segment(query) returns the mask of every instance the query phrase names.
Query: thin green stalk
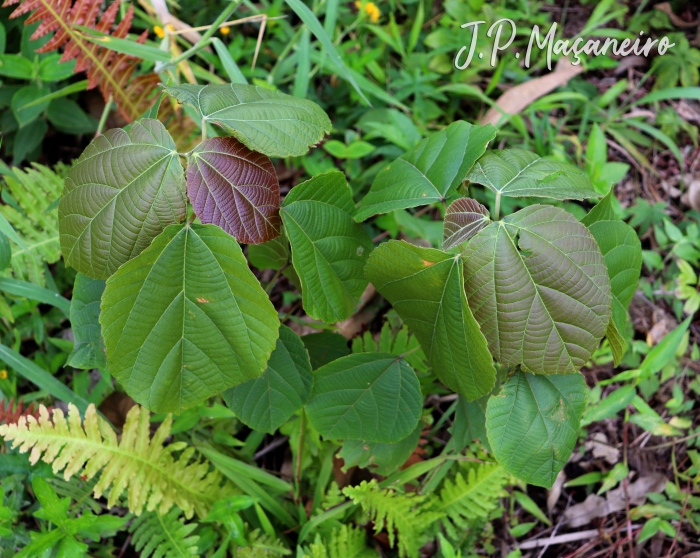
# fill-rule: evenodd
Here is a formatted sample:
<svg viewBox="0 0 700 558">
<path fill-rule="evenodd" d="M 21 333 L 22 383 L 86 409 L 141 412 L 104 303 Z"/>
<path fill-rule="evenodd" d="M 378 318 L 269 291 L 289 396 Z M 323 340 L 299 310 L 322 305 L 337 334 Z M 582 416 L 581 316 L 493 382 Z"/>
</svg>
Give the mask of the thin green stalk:
<svg viewBox="0 0 700 558">
<path fill-rule="evenodd" d="M 500 216 L 500 215 L 501 193 L 499 191 L 496 195 L 495 205 L 494 216 L 494 220 L 498 220 Z"/>
<path fill-rule="evenodd" d="M 295 485 L 296 499 L 299 500 L 300 492 L 301 470 L 303 459 L 303 450 L 305 443 L 306 417 L 304 408 L 301 409 L 300 424 L 300 430 L 297 453 L 295 471 Z"/>
<path fill-rule="evenodd" d="M 111 110 L 113 99 L 112 95 L 110 95 L 106 103 L 99 121 L 97 130 L 95 136 L 96 137 L 101 135 L 106 124 L 106 121 Z"/>
</svg>

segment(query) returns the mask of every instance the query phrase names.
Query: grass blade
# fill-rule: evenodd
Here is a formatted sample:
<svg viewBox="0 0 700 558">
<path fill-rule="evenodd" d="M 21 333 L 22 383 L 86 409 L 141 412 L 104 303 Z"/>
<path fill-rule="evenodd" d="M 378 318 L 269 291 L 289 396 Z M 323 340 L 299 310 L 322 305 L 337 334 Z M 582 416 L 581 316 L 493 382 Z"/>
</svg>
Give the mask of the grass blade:
<svg viewBox="0 0 700 558">
<path fill-rule="evenodd" d="M 68 316 L 70 311 L 70 301 L 59 294 L 29 282 L 8 278 L 0 278 L 0 291 L 19 296 L 57 307 Z"/>
</svg>

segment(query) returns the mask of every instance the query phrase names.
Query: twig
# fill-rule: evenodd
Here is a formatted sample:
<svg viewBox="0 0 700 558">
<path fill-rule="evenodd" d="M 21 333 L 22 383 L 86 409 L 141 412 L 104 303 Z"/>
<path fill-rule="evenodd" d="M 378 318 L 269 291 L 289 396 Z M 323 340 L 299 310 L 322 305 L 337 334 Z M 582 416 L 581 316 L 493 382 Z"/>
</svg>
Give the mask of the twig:
<svg viewBox="0 0 700 558">
<path fill-rule="evenodd" d="M 253 459 L 257 460 L 278 447 L 284 444 L 290 438 L 287 436 L 282 436 L 272 441 L 270 444 L 269 444 L 254 454 Z"/>
<path fill-rule="evenodd" d="M 686 497 L 682 509 L 678 527 L 675 534 L 674 538 L 667 554 L 666 558 L 671 558 L 681 530 L 684 517 L 686 511 L 689 498 L 691 490 L 689 482 L 687 486 Z"/>
<path fill-rule="evenodd" d="M 261 45 L 264 34 L 266 28 L 267 18 L 266 14 L 264 14 L 264 18 L 262 20 L 259 31 L 255 50 L 254 55 L 251 66 L 251 70 L 252 72 L 255 68 Z"/>
<path fill-rule="evenodd" d="M 265 14 L 257 14 L 252 16 L 248 16 L 240 19 L 220 23 L 217 28 L 241 25 L 248 22 L 255 22 L 265 20 L 271 21 L 288 18 L 285 15 L 269 17 Z M 172 31 L 169 33 L 172 35 L 177 35 L 186 33 L 190 31 L 209 30 L 214 25 L 206 25 L 204 26 L 195 27 L 187 29 Z"/>
<path fill-rule="evenodd" d="M 685 442 L 691 440 L 700 436 L 700 432 L 695 433 L 695 434 L 678 439 L 673 441 L 660 444 L 653 446 L 645 447 L 640 449 L 644 451 L 656 450 L 661 448 L 674 446 L 677 444 Z"/>
<path fill-rule="evenodd" d="M 97 137 L 101 135 L 107 120 L 109 114 L 111 110 L 112 102 L 113 104 L 113 98 L 111 94 L 106 103 L 101 116 L 96 132 L 95 137 Z"/>
</svg>

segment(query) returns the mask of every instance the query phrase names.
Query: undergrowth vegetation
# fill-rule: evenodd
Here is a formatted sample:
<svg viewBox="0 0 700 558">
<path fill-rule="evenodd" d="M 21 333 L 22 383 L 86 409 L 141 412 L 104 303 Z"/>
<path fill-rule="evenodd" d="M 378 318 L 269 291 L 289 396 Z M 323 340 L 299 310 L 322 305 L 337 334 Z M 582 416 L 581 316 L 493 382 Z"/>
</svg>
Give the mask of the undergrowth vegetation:
<svg viewBox="0 0 700 558">
<path fill-rule="evenodd" d="M 700 549 L 700 425 L 695 408 L 700 392 L 700 145 L 700 11 L 692 2 L 475 0 L 360 2 L 274 0 L 197 3 L 7 0 L 0 12 L 0 175 L 0 556 L 28 557 L 110 556 L 296 558 L 526 556 L 684 556 Z M 550 67 L 545 51 L 523 61 L 535 25 L 543 35 L 553 25 L 555 40 L 669 39 L 645 56 L 581 55 L 576 65 L 557 47 Z M 485 30 L 507 19 L 518 30 L 507 48 Z"/>
</svg>

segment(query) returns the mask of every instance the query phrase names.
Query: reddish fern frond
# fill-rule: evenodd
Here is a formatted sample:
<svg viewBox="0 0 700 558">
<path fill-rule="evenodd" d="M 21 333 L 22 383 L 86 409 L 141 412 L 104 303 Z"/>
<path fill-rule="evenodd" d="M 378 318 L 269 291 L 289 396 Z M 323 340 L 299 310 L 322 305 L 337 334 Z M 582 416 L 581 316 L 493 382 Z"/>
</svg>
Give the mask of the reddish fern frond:
<svg viewBox="0 0 700 558">
<path fill-rule="evenodd" d="M 38 419 L 39 415 L 39 410 L 32 402 L 26 408 L 21 400 L 16 406 L 13 398 L 8 401 L 0 398 L 0 424 L 10 424 L 19 422 L 20 417 L 32 416 Z"/>
<path fill-rule="evenodd" d="M 51 39 L 37 51 L 42 53 L 64 48 L 61 63 L 76 59 L 76 72 L 86 71 L 88 75 L 88 88 L 99 87 L 106 102 L 111 96 L 126 121 L 132 121 L 148 109 L 152 102 L 152 94 L 159 80 L 157 73 L 133 77 L 139 58 L 117 53 L 87 40 L 81 33 L 78 26 L 88 27 L 117 38 L 126 38 L 133 19 L 133 5 L 129 7 L 123 19 L 115 26 L 115 22 L 119 8 L 119 0 L 114 1 L 100 16 L 101 0 L 5 0 L 3 7 L 19 4 L 10 17 L 14 18 L 32 12 L 25 24 L 40 22 L 38 28 L 32 35 L 32 39 L 37 39 L 53 32 Z M 142 43 L 147 39 L 145 32 L 137 40 Z"/>
</svg>

